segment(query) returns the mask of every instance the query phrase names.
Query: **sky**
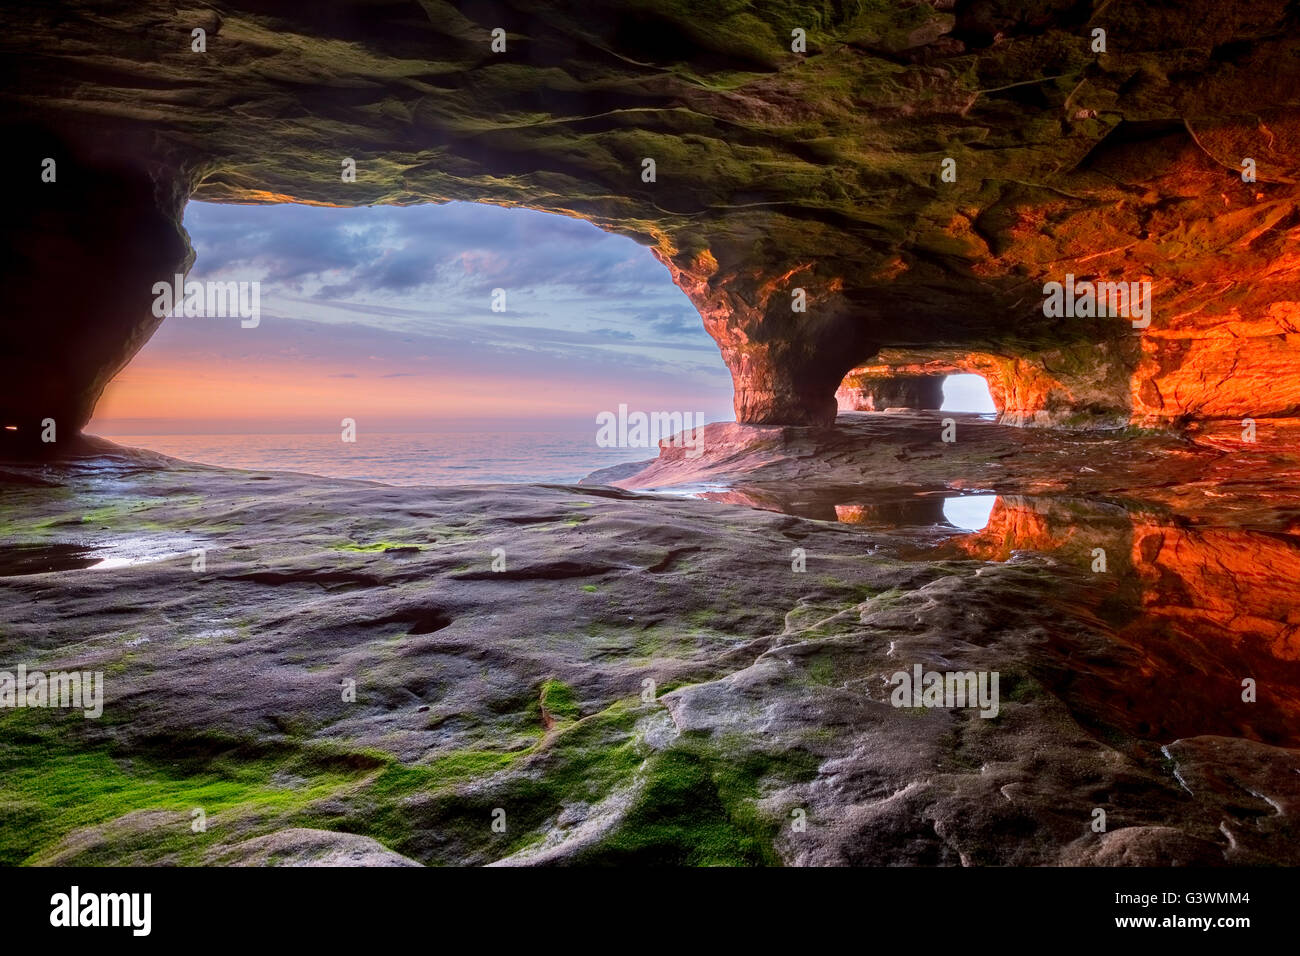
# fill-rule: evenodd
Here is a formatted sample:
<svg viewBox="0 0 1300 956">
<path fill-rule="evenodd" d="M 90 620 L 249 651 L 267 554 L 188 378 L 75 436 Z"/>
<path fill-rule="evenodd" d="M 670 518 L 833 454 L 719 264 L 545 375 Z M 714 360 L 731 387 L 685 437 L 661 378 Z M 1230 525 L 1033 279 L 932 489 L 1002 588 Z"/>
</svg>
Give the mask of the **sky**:
<svg viewBox="0 0 1300 956">
<path fill-rule="evenodd" d="M 945 378 L 943 389 L 944 399 L 941 410 L 976 412 L 991 414 L 997 412 L 986 381 L 982 376 L 975 374 L 952 374 Z"/>
<path fill-rule="evenodd" d="M 432 431 L 460 426 L 531 429 L 546 423 L 590 426 L 597 414 L 627 404 L 630 410 L 702 412 L 709 421 L 733 419 L 730 376 L 693 306 L 646 247 L 578 220 L 527 210 L 468 204 L 340 208 L 293 205 L 221 205 L 190 202 L 184 220 L 198 257 L 187 281 L 259 281 L 261 317 L 256 327 L 243 328 L 239 317 L 170 317 L 105 391 L 89 430 L 101 434 L 330 432 L 347 416 L 373 431 Z M 492 311 L 494 289 L 505 289 L 505 312 Z"/>
<path fill-rule="evenodd" d="M 344 417 L 373 432 L 590 428 L 597 414 L 627 404 L 629 411 L 703 413 L 707 422 L 732 420 L 731 378 L 693 306 L 646 247 L 578 220 L 529 210 L 463 203 L 341 208 L 294 205 L 221 205 L 190 202 L 184 220 L 197 256 L 187 281 L 260 282 L 260 316 L 254 328 L 237 317 L 171 316 L 105 391 L 88 430 L 102 435 L 310 433 L 337 432 Z M 979 376 L 952 376 L 946 387 L 948 410 L 993 410 Z M 504 312 L 492 309 L 496 289 L 505 290 Z"/>
</svg>

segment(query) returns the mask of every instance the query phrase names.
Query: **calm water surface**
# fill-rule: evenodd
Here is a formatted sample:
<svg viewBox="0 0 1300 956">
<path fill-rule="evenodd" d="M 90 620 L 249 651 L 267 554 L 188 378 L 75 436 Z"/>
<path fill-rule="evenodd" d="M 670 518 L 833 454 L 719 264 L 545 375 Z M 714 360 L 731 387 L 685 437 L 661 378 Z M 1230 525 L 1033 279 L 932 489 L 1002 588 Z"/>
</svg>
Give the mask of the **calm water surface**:
<svg viewBox="0 0 1300 956">
<path fill-rule="evenodd" d="M 101 434 L 105 438 L 123 445 L 145 448 L 185 460 L 226 467 L 300 472 L 330 477 L 372 480 L 398 485 L 437 485 L 512 482 L 574 483 L 594 470 L 621 463 L 657 457 L 657 448 L 598 448 L 595 425 L 588 431 L 387 433 L 359 432 L 355 443 L 343 443 L 337 434 L 199 435 L 149 435 Z"/>
</svg>

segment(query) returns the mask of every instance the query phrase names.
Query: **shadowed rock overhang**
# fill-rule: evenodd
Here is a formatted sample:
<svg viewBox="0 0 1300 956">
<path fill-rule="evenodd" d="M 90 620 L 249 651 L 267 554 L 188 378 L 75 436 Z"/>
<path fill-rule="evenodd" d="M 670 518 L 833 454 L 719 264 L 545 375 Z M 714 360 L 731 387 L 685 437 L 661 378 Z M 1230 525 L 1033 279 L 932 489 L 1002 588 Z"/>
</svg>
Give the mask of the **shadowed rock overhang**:
<svg viewBox="0 0 1300 956">
<path fill-rule="evenodd" d="M 1286 0 L 814 2 L 351 2 L 296 4 L 261 1 L 186 7 L 152 2 L 8 4 L 3 13 L 3 122 L 12 193 L 3 229 L 6 307 L 0 320 L 0 414 L 23 440 L 49 418 L 74 431 L 87 421 L 103 388 L 155 331 L 152 285 L 188 268 L 194 258 L 180 221 L 186 200 L 366 205 L 473 200 L 576 216 L 649 245 L 696 306 L 732 373 L 740 422 L 820 425 L 835 417 L 837 389 L 854 368 L 907 377 L 959 369 L 986 373 L 1009 422 L 1179 424 L 1198 419 L 1291 417 L 1300 411 L 1300 192 L 1300 25 Z M 1074 280 L 1150 283 L 1150 325 L 1136 329 L 1130 315 L 1044 315 L 1044 285 Z M 43 159 L 57 160 L 57 181 L 41 181 Z M 341 181 L 343 159 L 356 160 L 356 182 Z M 492 29 L 505 29 L 506 51 L 492 51 Z M 793 30 L 806 31 L 806 52 L 791 51 Z M 206 52 L 193 51 L 194 30 L 205 30 Z M 644 159 L 655 160 L 654 182 L 643 179 Z"/>
</svg>

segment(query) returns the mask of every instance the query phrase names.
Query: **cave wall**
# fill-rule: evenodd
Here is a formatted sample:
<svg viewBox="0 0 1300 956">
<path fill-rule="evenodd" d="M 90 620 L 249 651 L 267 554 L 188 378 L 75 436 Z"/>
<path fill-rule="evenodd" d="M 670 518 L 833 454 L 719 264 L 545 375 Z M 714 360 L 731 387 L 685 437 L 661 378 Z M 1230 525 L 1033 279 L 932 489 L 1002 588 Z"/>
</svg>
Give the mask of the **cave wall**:
<svg viewBox="0 0 1300 956">
<path fill-rule="evenodd" d="M 156 329 L 147 290 L 192 260 L 179 220 L 184 200 L 358 204 L 467 200 L 522 206 L 583 218 L 648 245 L 696 306 L 732 373 L 739 421 L 815 425 L 833 420 L 843 378 L 893 350 L 922 362 L 941 351 L 988 378 L 1006 421 L 1030 424 L 1177 424 L 1218 417 L 1295 415 L 1300 404 L 1296 318 L 1300 303 L 1300 37 L 1296 9 L 1282 0 L 998 0 L 869 5 L 761 0 L 725 6 L 687 2 L 343 2 L 306 6 L 239 0 L 190 9 L 164 3 L 9 4 L 0 41 L 6 83 L 0 110 L 18 195 L 5 225 L 2 412 L 23 430 L 50 416 L 74 431 L 87 421 L 100 390 Z M 1126 317 L 1045 316 L 1043 286 L 1066 277 L 1152 283 L 1152 322 L 1137 330 Z M 41 161 L 58 159 L 58 183 L 40 182 Z M 340 180 L 342 158 L 357 160 L 357 182 Z M 806 30 L 807 50 L 791 51 L 791 29 Z M 507 50 L 491 50 L 494 27 L 507 31 Z M 206 51 L 192 49 L 193 30 L 206 30 Z M 656 160 L 655 181 L 642 178 L 644 158 Z"/>
<path fill-rule="evenodd" d="M 1243 422 L 1272 422 L 1290 433 L 1300 426 L 1300 334 L 1296 333 L 1289 302 L 1285 311 L 1278 309 L 1274 321 L 1248 324 L 1231 318 L 1205 330 L 1185 330 L 1122 341 L 1027 352 L 1019 356 L 938 348 L 882 349 L 870 362 L 847 373 L 836 395 L 841 410 L 878 411 L 886 407 L 939 408 L 916 397 L 914 383 L 950 374 L 975 373 L 985 378 L 1002 424 L 1084 429 L 1131 426 L 1162 429 L 1221 424 L 1239 429 Z"/>
<path fill-rule="evenodd" d="M 1129 393 L 1131 368 L 1138 360 L 1137 343 L 1105 342 L 1095 345 L 1081 345 L 1032 352 L 1016 357 L 983 351 L 935 348 L 879 350 L 871 363 L 854 369 L 846 376 L 837 394 L 842 410 L 876 411 L 884 407 L 863 393 L 877 391 L 886 397 L 897 389 L 890 382 L 911 383 L 918 380 L 937 382 L 938 404 L 901 403 L 910 408 L 939 408 L 942 402 L 942 377 L 951 374 L 980 374 L 986 381 L 1001 423 L 1013 425 L 1094 429 L 1128 425 L 1132 416 L 1132 400 Z"/>
<path fill-rule="evenodd" d="M 0 448 L 30 449 L 75 437 L 89 418 L 106 384 L 124 367 L 164 320 L 153 315 L 153 281 L 189 269 L 194 257 L 181 221 L 189 190 L 185 175 L 144 162 L 127 161 L 115 150 L 73 149 L 39 129 L 10 127 L 6 142 L 36 143 L 41 156 L 57 156 L 54 182 L 33 184 L 10 195 L 0 241 L 5 271 L 3 290 L 5 309 L 0 324 L 0 426 Z M 12 152 L 6 164 L 7 181 L 31 181 L 31 168 L 15 171 Z"/>
<path fill-rule="evenodd" d="M 944 375 L 873 374 L 856 370 L 847 375 L 836 393 L 839 410 L 868 411 L 883 411 L 890 408 L 901 408 L 927 410 L 939 409 L 943 402 Z"/>
</svg>

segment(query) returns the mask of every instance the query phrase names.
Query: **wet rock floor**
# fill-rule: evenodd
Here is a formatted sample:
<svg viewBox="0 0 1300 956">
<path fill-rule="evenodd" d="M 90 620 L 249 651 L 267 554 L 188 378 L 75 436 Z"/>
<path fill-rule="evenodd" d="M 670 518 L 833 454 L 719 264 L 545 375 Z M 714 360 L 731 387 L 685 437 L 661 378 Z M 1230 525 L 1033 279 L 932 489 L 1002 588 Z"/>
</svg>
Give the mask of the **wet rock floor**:
<svg viewBox="0 0 1300 956">
<path fill-rule="evenodd" d="M 655 464 L 654 495 L 603 486 L 486 486 L 428 489 L 211 468 L 103 447 L 74 461 L 0 469 L 0 669 L 102 672 L 103 715 L 34 707 L 0 710 L 0 862 L 43 864 L 534 864 L 1258 864 L 1300 860 L 1300 618 L 1294 461 L 1275 450 L 1253 454 L 1150 436 L 1062 438 L 962 419 L 957 443 L 943 446 L 927 416 L 852 416 L 838 428 L 746 437 L 734 428 L 700 462 Z M 967 706 L 897 706 L 895 673 L 998 674 L 996 716 Z"/>
</svg>

